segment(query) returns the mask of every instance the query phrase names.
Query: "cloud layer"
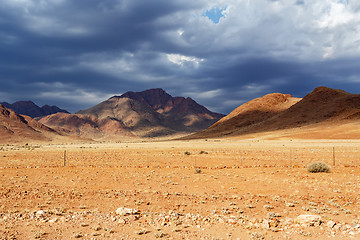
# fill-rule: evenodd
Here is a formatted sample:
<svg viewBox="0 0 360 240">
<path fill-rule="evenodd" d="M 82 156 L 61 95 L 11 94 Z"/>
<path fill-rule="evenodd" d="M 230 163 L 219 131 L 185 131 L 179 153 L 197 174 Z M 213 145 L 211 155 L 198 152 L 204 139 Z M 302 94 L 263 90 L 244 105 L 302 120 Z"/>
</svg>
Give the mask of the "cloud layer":
<svg viewBox="0 0 360 240">
<path fill-rule="evenodd" d="M 360 52 L 360 2 L 349 0 L 256 0 L 200 1 L 178 0 L 169 1 L 161 0 L 92 0 L 82 1 L 60 0 L 43 1 L 37 0 L 3 0 L 0 9 L 0 101 L 32 100 L 39 104 L 55 104 L 74 112 L 91 106 L 113 95 L 117 95 L 129 90 L 140 91 L 150 88 L 161 87 L 174 96 L 189 96 L 213 110 L 227 113 L 244 102 L 271 92 L 289 93 L 301 97 L 317 86 L 322 85 L 359 93 L 360 72 L 359 68 Z"/>
</svg>

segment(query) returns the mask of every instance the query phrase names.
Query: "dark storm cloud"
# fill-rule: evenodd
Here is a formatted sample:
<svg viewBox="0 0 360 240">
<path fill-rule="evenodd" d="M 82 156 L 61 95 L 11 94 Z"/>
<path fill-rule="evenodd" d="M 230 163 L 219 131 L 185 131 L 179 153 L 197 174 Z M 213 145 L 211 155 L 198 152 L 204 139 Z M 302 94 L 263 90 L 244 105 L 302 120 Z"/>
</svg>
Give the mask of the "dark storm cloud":
<svg viewBox="0 0 360 240">
<path fill-rule="evenodd" d="M 358 67 L 360 52 L 359 46 L 360 4 L 352 1 L 305 1 L 265 0 L 255 1 L 203 1 L 177 0 L 173 1 L 155 0 L 148 1 L 132 0 L 95 0 L 81 1 L 59 0 L 46 1 L 24 0 L 4 0 L 0 7 L 0 101 L 32 100 L 39 104 L 55 104 L 72 112 L 89 107 L 112 96 L 129 90 L 136 91 L 159 87 L 163 88 L 173 95 L 191 96 L 200 103 L 216 111 L 227 113 L 244 102 L 271 92 L 282 92 L 301 97 L 319 85 L 340 88 L 352 92 L 359 91 L 360 72 Z M 220 19 L 212 19 L 205 13 L 218 8 Z"/>
</svg>

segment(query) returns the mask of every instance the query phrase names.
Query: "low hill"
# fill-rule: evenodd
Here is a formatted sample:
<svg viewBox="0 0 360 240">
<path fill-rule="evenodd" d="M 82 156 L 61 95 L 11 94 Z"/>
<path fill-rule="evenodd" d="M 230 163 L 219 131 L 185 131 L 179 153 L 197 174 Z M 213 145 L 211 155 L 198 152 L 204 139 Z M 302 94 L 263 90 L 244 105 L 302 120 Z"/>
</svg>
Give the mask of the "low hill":
<svg viewBox="0 0 360 240">
<path fill-rule="evenodd" d="M 255 99 L 244 104 L 240 106 L 234 110 L 228 115 L 217 122 L 207 129 L 191 136 L 191 138 L 203 138 L 220 137 L 224 136 L 237 134 L 241 131 L 245 132 L 250 130 L 251 126 L 258 124 L 274 116 L 287 109 L 302 99 L 295 98 L 288 94 L 273 93 L 260 98 Z"/>
<path fill-rule="evenodd" d="M 249 134 L 270 132 L 282 130 L 291 130 L 299 136 L 303 134 L 299 130 L 300 128 L 308 131 L 307 136 L 310 137 L 312 128 L 317 129 L 318 136 L 327 137 L 320 132 L 332 126 L 340 129 L 344 129 L 341 125 L 357 124 L 360 119 L 360 94 L 351 94 L 341 90 L 322 87 L 317 87 L 314 91 L 307 95 L 302 99 L 297 99 L 285 94 L 271 94 L 249 102 L 241 106 L 206 130 L 190 136 L 189 138 L 205 138 L 231 136 L 239 136 Z M 337 134 L 332 134 L 338 138 L 346 138 L 346 131 L 341 136 Z M 287 137 L 292 135 L 287 131 Z M 352 130 L 350 136 L 355 136 Z M 328 136 L 331 135 L 328 130 Z"/>
<path fill-rule="evenodd" d="M 56 131 L 40 123 L 28 116 L 19 115 L 12 110 L 7 108 L 0 104 L 0 143 L 10 143 L 32 141 L 49 141 L 54 137 L 59 135 Z"/>
</svg>

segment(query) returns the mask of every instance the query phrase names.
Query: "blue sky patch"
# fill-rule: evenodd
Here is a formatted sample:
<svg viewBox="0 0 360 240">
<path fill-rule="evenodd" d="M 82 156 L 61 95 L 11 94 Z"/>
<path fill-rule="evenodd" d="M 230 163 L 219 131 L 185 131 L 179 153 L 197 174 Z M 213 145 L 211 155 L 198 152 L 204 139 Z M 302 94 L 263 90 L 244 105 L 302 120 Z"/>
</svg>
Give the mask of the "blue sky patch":
<svg viewBox="0 0 360 240">
<path fill-rule="evenodd" d="M 210 20 L 216 24 L 218 24 L 221 18 L 226 16 L 223 13 L 224 10 L 226 10 L 226 8 L 221 8 L 215 7 L 211 9 L 206 11 L 203 15 L 205 18 L 205 16 L 209 18 Z"/>
</svg>

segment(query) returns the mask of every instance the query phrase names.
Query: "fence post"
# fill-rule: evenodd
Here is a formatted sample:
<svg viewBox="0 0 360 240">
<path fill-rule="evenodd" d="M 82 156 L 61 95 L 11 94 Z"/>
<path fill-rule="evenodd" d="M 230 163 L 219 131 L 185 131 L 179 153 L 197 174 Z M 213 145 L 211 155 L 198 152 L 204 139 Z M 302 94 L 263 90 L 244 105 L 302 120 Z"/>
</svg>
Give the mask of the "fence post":
<svg viewBox="0 0 360 240">
<path fill-rule="evenodd" d="M 292 150 L 290 146 L 290 167 L 292 167 Z"/>
<path fill-rule="evenodd" d="M 335 147 L 333 147 L 333 166 L 335 166 Z"/>
<path fill-rule="evenodd" d="M 64 166 L 66 166 L 66 150 L 64 150 L 64 154 L 63 158 L 64 162 Z"/>
</svg>

